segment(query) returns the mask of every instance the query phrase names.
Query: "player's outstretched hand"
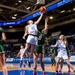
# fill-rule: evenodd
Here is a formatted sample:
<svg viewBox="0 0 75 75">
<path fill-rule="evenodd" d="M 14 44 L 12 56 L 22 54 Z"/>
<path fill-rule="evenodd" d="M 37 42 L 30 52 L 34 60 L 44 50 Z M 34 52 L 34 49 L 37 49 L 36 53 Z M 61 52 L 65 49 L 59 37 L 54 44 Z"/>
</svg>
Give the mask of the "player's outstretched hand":
<svg viewBox="0 0 75 75">
<path fill-rule="evenodd" d="M 25 39 L 25 37 L 23 36 L 24 41 Z"/>
</svg>

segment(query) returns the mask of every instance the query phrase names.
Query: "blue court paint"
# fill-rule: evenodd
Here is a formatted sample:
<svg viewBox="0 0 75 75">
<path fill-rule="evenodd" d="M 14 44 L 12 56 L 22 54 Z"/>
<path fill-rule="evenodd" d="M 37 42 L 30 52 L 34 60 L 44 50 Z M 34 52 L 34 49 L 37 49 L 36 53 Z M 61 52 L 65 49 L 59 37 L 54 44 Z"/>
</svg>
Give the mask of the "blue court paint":
<svg viewBox="0 0 75 75">
<path fill-rule="evenodd" d="M 8 71 L 8 75 L 32 75 L 32 72 L 34 71 L 26 70 L 11 70 L 13 71 Z M 54 72 L 46 72 L 46 75 L 57 75 L 59 74 L 55 74 Z M 42 75 L 42 73 L 43 72 L 39 71 L 38 70 L 37 75 Z M 65 73 L 63 74 L 61 75 L 70 75 Z M 0 75 L 3 75 L 2 71 L 1 73 L 0 71 Z M 69 74 L 72 75 L 74 74 Z"/>
</svg>

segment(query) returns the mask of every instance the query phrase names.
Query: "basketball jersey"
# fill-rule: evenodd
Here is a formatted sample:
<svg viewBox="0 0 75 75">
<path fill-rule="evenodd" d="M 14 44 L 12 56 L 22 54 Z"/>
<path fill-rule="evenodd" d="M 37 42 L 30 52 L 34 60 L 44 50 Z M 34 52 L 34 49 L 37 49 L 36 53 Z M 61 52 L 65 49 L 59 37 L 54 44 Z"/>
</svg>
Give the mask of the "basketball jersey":
<svg viewBox="0 0 75 75">
<path fill-rule="evenodd" d="M 47 36 L 47 34 L 44 34 L 39 31 L 38 32 L 38 45 L 44 45 L 45 41 L 45 39 Z"/>
<path fill-rule="evenodd" d="M 57 58 L 63 58 L 65 60 L 69 59 L 68 58 L 67 51 L 66 50 L 66 46 L 64 42 L 65 41 L 59 40 L 58 40 L 57 44 L 58 50 L 61 50 L 59 51 L 58 51 Z"/>
<path fill-rule="evenodd" d="M 57 46 L 59 50 L 66 50 L 66 46 L 62 40 L 58 40 L 55 45 L 56 48 Z"/>
<path fill-rule="evenodd" d="M 25 49 L 20 49 L 20 57 L 23 56 Z"/>
<path fill-rule="evenodd" d="M 2 39 L 2 33 L 4 33 L 4 29 L 0 27 L 0 45 L 3 45 L 2 41 L 1 37 Z"/>
<path fill-rule="evenodd" d="M 37 26 L 38 25 L 32 24 L 27 26 L 28 30 L 28 34 L 30 34 L 37 35 L 38 28 L 37 30 Z"/>
</svg>

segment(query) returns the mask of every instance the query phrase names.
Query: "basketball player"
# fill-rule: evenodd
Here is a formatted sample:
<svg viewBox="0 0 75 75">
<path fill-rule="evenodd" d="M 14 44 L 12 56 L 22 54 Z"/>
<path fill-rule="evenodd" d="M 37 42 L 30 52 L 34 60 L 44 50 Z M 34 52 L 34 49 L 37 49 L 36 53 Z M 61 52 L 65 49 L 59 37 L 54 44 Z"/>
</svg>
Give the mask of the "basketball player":
<svg viewBox="0 0 75 75">
<path fill-rule="evenodd" d="M 2 67 L 3 73 L 4 75 L 8 75 L 7 70 L 6 64 L 5 61 L 5 57 L 3 45 L 2 41 L 6 41 L 6 37 L 4 31 L 5 30 L 0 27 L 0 66 Z"/>
<path fill-rule="evenodd" d="M 59 39 L 56 43 L 55 45 L 51 45 L 51 47 L 58 47 L 58 53 L 56 61 L 56 71 L 58 74 L 58 63 L 60 62 L 61 58 L 66 61 L 67 65 L 75 72 L 75 70 L 73 66 L 71 65 L 69 60 L 68 59 L 67 50 L 66 52 L 67 42 L 66 37 L 64 35 L 60 35 L 59 38 Z"/>
<path fill-rule="evenodd" d="M 49 46 L 50 48 L 48 38 L 45 38 L 45 42 L 43 46 L 43 51 L 45 57 L 45 55 L 48 56 Z"/>
<path fill-rule="evenodd" d="M 69 62 L 70 61 L 70 57 L 71 55 L 70 50 L 67 45 L 66 49 L 68 57 Z M 63 64 L 64 60 L 62 58 L 61 61 L 59 73 L 61 74 L 62 72 Z M 68 68 L 68 74 L 71 74 L 71 71 L 69 65 Z"/>
<path fill-rule="evenodd" d="M 43 32 L 39 32 L 38 30 L 38 47 L 37 45 L 34 51 L 34 70 L 33 75 L 36 75 L 38 73 L 36 72 L 37 66 L 37 60 L 39 56 L 40 58 L 40 62 L 43 74 L 44 75 L 46 75 L 44 67 L 43 56 L 43 49 L 42 48 L 45 42 L 45 38 L 47 37 L 48 25 L 47 26 L 48 18 L 46 18 L 45 21 L 45 28 L 41 31 Z"/>
<path fill-rule="evenodd" d="M 51 68 L 56 68 L 56 64 L 55 57 L 55 48 L 49 47 L 50 54 L 51 62 Z M 53 44 L 53 40 L 52 42 L 53 37 L 51 35 L 48 39 L 49 45 Z"/>
<path fill-rule="evenodd" d="M 25 65 L 24 59 L 23 52 L 24 54 L 25 45 L 23 44 L 21 44 L 19 54 L 18 52 L 17 58 L 20 54 L 20 68 L 22 68 L 22 64 L 24 68 L 26 64 Z"/>
<path fill-rule="evenodd" d="M 55 49 L 54 48 L 50 48 L 50 52 L 51 64 L 51 68 L 55 68 L 56 67 L 55 64 L 56 66 L 55 55 Z"/>
<path fill-rule="evenodd" d="M 30 51 L 30 57 L 28 61 L 28 66 L 31 67 L 31 63 L 33 54 L 33 52 L 36 46 L 38 41 L 37 40 L 37 34 L 38 28 L 37 30 L 37 25 L 40 21 L 42 19 L 43 13 L 42 13 L 38 20 L 34 23 L 32 20 L 30 20 L 27 22 L 28 24 L 26 27 L 25 32 L 23 38 L 24 39 L 26 38 L 24 37 L 28 34 L 27 40 L 26 41 L 25 52 L 30 48 L 31 53 Z"/>
<path fill-rule="evenodd" d="M 45 52 L 48 56 L 48 52 L 49 50 L 49 54 L 51 59 L 51 68 L 55 68 L 56 67 L 55 64 L 55 49 L 50 47 L 49 43 L 50 39 L 51 38 L 47 38 L 45 41 L 44 48 L 45 49 L 44 52 L 45 50 L 44 54 Z"/>
</svg>

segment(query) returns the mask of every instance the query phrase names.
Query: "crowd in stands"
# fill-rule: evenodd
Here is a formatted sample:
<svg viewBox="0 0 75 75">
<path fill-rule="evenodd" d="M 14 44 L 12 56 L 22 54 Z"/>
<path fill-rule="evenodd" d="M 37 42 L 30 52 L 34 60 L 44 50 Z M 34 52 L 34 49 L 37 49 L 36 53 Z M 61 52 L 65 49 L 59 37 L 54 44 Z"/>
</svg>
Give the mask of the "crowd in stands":
<svg viewBox="0 0 75 75">
<path fill-rule="evenodd" d="M 5 48 L 5 52 L 6 58 L 16 57 L 18 53 L 20 48 L 18 47 L 20 46 L 10 46 L 10 45 L 7 47 L 3 47 Z"/>
</svg>

